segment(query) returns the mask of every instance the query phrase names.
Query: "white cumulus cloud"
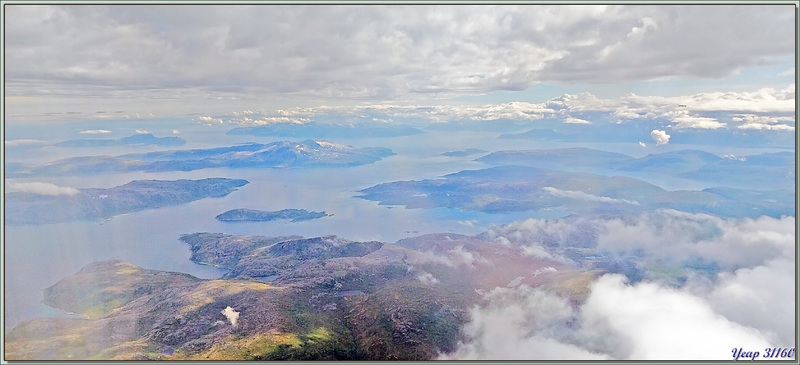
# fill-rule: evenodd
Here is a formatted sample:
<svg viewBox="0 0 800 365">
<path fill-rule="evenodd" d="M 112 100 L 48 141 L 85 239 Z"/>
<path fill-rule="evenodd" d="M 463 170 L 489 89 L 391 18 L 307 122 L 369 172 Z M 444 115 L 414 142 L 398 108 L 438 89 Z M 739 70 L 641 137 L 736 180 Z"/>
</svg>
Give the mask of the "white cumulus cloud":
<svg viewBox="0 0 800 365">
<path fill-rule="evenodd" d="M 731 349 L 738 346 L 753 349 L 763 349 L 773 344 L 756 329 L 734 322 L 715 312 L 708 302 L 687 292 L 646 282 L 628 286 L 621 275 L 604 275 L 591 286 L 592 293 L 581 308 L 582 325 L 580 333 L 586 337 L 587 343 L 591 343 L 599 349 L 605 349 L 613 358 L 628 360 L 731 360 Z"/>
<path fill-rule="evenodd" d="M 671 136 L 666 133 L 665 131 L 661 130 L 652 130 L 650 135 L 653 140 L 655 141 L 657 145 L 661 145 L 668 144 L 669 140 Z"/>
<path fill-rule="evenodd" d="M 736 116 L 732 118 L 733 121 L 742 123 L 736 128 L 741 129 L 775 130 L 795 131 L 795 122 L 794 117 L 782 116 L 757 115 L 751 114 L 743 114 L 745 115 Z"/>
<path fill-rule="evenodd" d="M 726 126 L 726 123 L 719 122 L 718 120 L 713 118 L 689 115 L 683 115 L 672 118 L 672 122 L 676 123 L 675 126 L 676 129 L 718 129 Z"/>
</svg>

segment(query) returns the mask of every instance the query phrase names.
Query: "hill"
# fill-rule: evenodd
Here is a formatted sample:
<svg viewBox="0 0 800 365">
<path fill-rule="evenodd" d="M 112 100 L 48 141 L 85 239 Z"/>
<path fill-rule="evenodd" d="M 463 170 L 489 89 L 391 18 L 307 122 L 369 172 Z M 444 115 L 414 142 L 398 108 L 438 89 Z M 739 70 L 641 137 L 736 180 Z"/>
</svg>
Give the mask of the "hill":
<svg viewBox="0 0 800 365">
<path fill-rule="evenodd" d="M 240 187 L 248 184 L 248 180 L 217 178 L 209 178 L 198 180 L 135 180 L 123 185 L 110 188 L 92 188 L 78 189 L 74 195 L 43 195 L 25 192 L 10 192 L 5 195 L 5 224 L 37 224 L 87 220 L 97 220 L 109 218 L 116 215 L 186 203 L 205 198 L 226 196 Z"/>
</svg>

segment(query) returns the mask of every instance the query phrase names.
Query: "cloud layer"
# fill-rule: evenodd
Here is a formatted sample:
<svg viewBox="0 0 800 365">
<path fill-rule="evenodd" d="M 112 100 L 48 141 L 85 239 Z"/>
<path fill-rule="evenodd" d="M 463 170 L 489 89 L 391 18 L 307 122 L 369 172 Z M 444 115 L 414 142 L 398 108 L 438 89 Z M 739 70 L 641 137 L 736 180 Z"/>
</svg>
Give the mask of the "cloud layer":
<svg viewBox="0 0 800 365">
<path fill-rule="evenodd" d="M 159 97 L 175 97 L 179 90 L 202 90 L 218 94 L 255 92 L 334 98 L 395 100 L 523 90 L 542 82 L 618 82 L 676 77 L 718 78 L 731 75 L 741 68 L 771 63 L 775 57 L 793 55 L 794 7 L 757 5 L 672 6 L 644 5 L 622 6 L 591 5 L 409 6 L 208 6 L 49 6 L 13 5 L 6 7 L 6 73 L 11 95 L 100 94 L 110 97 L 160 90 Z"/>
<path fill-rule="evenodd" d="M 794 84 L 782 89 L 767 89 L 722 93 L 703 93 L 691 95 L 668 97 L 640 96 L 632 94 L 615 98 L 600 98 L 590 93 L 566 94 L 541 103 L 515 102 L 496 104 L 463 105 L 453 104 L 415 105 L 393 104 L 371 104 L 355 106 L 328 106 L 287 108 L 274 110 L 249 110 L 214 116 L 202 115 L 195 119 L 204 124 L 226 124 L 256 126 L 285 123 L 329 122 L 351 125 L 367 122 L 372 123 L 408 123 L 424 125 L 433 123 L 514 121 L 530 123 L 533 128 L 537 122 L 550 123 L 549 128 L 555 123 L 563 123 L 565 127 L 576 131 L 582 129 L 598 132 L 612 125 L 624 125 L 632 122 L 641 124 L 643 129 L 651 125 L 650 137 L 657 144 L 668 144 L 672 135 L 699 132 L 734 132 L 741 135 L 743 130 L 762 130 L 774 134 L 784 134 L 795 130 L 795 99 Z"/>
</svg>

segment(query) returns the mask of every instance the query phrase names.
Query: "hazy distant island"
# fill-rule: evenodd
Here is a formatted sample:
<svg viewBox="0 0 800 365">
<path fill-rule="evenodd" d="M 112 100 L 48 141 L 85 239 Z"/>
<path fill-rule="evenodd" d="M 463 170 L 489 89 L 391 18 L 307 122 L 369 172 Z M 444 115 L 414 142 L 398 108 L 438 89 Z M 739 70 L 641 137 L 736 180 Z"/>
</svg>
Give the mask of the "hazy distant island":
<svg viewBox="0 0 800 365">
<path fill-rule="evenodd" d="M 148 172 L 175 171 L 190 171 L 208 168 L 263 168 L 316 167 L 346 167 L 373 163 L 394 154 L 390 149 L 379 147 L 356 148 L 326 141 L 306 140 L 301 142 L 279 141 L 266 144 L 250 143 L 218 148 L 166 151 L 129 154 L 118 156 L 92 156 L 71 158 L 52 162 L 32 169 L 33 174 L 49 175 L 84 174 L 143 171 Z"/>
<path fill-rule="evenodd" d="M 643 157 L 635 158 L 624 154 L 579 147 L 570 148 L 526 150 L 514 150 L 496 151 L 475 160 L 493 165 L 512 165 L 542 167 L 556 170 L 611 173 L 612 174 L 646 173 L 709 182 L 717 185 L 745 189 L 766 190 L 779 189 L 794 190 L 795 162 L 793 152 L 783 152 L 738 156 L 720 156 L 700 150 L 682 150 L 648 154 Z"/>
<path fill-rule="evenodd" d="M 116 215 L 186 203 L 205 198 L 226 196 L 240 187 L 248 184 L 248 180 L 219 178 L 208 178 L 200 180 L 178 180 L 174 181 L 156 180 L 135 180 L 123 185 L 110 188 L 92 188 L 76 189 L 67 194 L 55 195 L 46 195 L 27 192 L 10 192 L 5 195 L 5 224 L 36 224 L 105 219 Z"/>
<path fill-rule="evenodd" d="M 278 211 L 265 211 L 249 209 L 242 209 L 241 208 L 227 211 L 216 216 L 217 220 L 225 222 L 261 222 L 277 220 L 289 220 L 292 222 L 297 222 L 316 219 L 328 216 L 326 212 L 321 212 L 309 211 L 302 209 L 285 209 Z"/>
<path fill-rule="evenodd" d="M 465 157 L 467 156 L 486 153 L 487 151 L 481 149 L 469 148 L 470 149 L 466 149 L 454 151 L 450 151 L 442 153 L 441 155 L 449 157 Z"/>
<path fill-rule="evenodd" d="M 343 124 L 308 122 L 306 123 L 277 123 L 259 126 L 247 127 L 239 127 L 231 130 L 226 134 L 233 135 L 245 135 L 279 137 L 294 138 L 383 138 L 416 135 L 424 132 L 411 126 L 385 123 L 365 123 Z"/>
<path fill-rule="evenodd" d="M 379 202 L 384 205 L 400 205 L 410 208 L 434 208 L 443 207 L 492 213 L 559 208 L 572 213 L 591 214 L 635 214 L 647 210 L 665 208 L 697 213 L 707 213 L 728 217 L 746 217 L 794 215 L 794 191 L 789 189 L 752 190 L 723 187 L 708 188 L 700 191 L 692 190 L 668 191 L 660 187 L 638 179 L 622 176 L 607 176 L 583 172 L 568 172 L 528 166 L 499 166 L 480 170 L 467 170 L 437 178 L 415 181 L 399 181 L 380 184 L 361 190 L 361 198 Z"/>
<path fill-rule="evenodd" d="M 145 145 L 150 145 L 166 147 L 179 146 L 186 144 L 184 139 L 177 137 L 156 137 L 152 134 L 148 133 L 143 133 L 117 139 L 82 139 L 68 140 L 56 143 L 56 146 L 63 147 L 97 147 L 120 146 Z"/>
</svg>

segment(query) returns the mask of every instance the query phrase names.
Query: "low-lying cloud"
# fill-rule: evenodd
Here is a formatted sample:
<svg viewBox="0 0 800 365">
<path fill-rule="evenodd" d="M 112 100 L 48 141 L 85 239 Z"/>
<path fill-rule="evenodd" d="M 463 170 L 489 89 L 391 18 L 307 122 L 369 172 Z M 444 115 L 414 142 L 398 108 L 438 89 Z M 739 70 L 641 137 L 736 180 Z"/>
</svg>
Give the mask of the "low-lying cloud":
<svg viewBox="0 0 800 365">
<path fill-rule="evenodd" d="M 456 352 L 441 355 L 441 360 L 557 360 L 561 359 L 582 360 L 596 360 L 609 359 L 607 355 L 590 351 L 572 343 L 567 342 L 570 331 L 566 329 L 569 322 L 574 320 L 576 314 L 565 299 L 544 291 L 522 285 L 515 288 L 495 288 L 484 297 L 488 300 L 488 305 L 473 308 L 470 313 L 471 321 L 462 329 L 468 341 L 460 343 Z"/>
<path fill-rule="evenodd" d="M 48 143 L 45 141 L 33 139 L 16 139 L 14 140 L 8 140 L 4 141 L 4 147 L 29 147 L 43 145 Z"/>
<path fill-rule="evenodd" d="M 731 360 L 733 348 L 763 352 L 766 347 L 791 347 L 795 342 L 795 244 L 795 217 L 744 219 L 724 219 L 709 215 L 661 210 L 630 217 L 587 217 L 551 220 L 531 219 L 504 226 L 492 227 L 484 236 L 501 243 L 552 251 L 560 247 L 593 247 L 600 253 L 630 257 L 646 272 L 645 279 L 633 284 L 620 274 L 608 273 L 595 280 L 586 299 L 576 303 L 544 289 L 521 286 L 514 288 L 498 288 L 487 294 L 485 303 L 470 310 L 471 320 L 463 329 L 465 339 L 453 353 L 443 354 L 442 359 L 509 359 L 526 360 L 549 359 L 690 360 Z M 718 271 L 705 272 L 700 269 L 687 269 L 682 263 L 699 257 L 718 266 Z M 687 275 L 684 282 L 661 280 L 668 266 Z"/>
<path fill-rule="evenodd" d="M 599 196 L 579 191 L 571 191 L 563 190 L 552 187 L 544 187 L 541 189 L 554 196 L 572 199 L 596 202 L 611 203 L 619 203 L 635 205 L 640 205 L 637 201 L 607 197 L 605 196 Z"/>
<path fill-rule="evenodd" d="M 232 326 L 236 327 L 239 319 L 240 313 L 236 311 L 232 308 L 232 307 L 228 306 L 220 313 L 222 314 L 229 320 Z"/>
<path fill-rule="evenodd" d="M 731 349 L 739 347 L 756 351 L 769 347 L 793 346 L 793 292 L 790 285 L 777 291 L 779 299 L 771 295 L 763 300 L 780 299 L 762 310 L 755 296 L 743 302 L 736 292 L 757 289 L 759 285 L 754 281 L 744 289 L 730 289 L 735 285 L 724 278 L 709 295 L 697 295 L 686 289 L 673 288 L 652 282 L 628 284 L 622 275 L 608 273 L 592 283 L 590 296 L 580 306 L 571 306 L 566 299 L 542 289 L 533 289 L 525 286 L 495 289 L 486 296 L 489 303 L 471 310 L 471 321 L 462 329 L 466 339 L 453 353 L 442 354 L 440 360 L 566 360 L 591 359 L 640 360 L 732 360 Z M 779 282 L 791 281 L 793 266 L 779 274 L 790 279 Z M 779 306 L 778 312 L 766 312 Z M 763 289 L 752 294 L 764 293 Z M 762 279 L 775 279 L 771 276 Z"/>
<path fill-rule="evenodd" d="M 73 196 L 80 193 L 80 190 L 70 187 L 65 187 L 56 185 L 51 183 L 41 182 L 11 182 L 6 180 L 5 188 L 14 191 L 30 193 L 41 195 L 52 195 L 50 196 L 61 195 Z"/>
</svg>

